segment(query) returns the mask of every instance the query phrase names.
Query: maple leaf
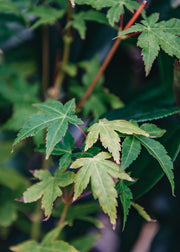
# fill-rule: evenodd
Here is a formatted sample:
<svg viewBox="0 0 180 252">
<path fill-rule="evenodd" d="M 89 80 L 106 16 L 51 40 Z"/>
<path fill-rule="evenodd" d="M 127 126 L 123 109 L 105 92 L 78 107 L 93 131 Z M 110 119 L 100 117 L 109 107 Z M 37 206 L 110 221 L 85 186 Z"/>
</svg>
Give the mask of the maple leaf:
<svg viewBox="0 0 180 252">
<path fill-rule="evenodd" d="M 51 25 L 55 23 L 56 21 L 64 16 L 65 12 L 64 10 L 58 10 L 53 8 L 49 6 L 48 7 L 48 8 L 44 6 L 33 6 L 33 7 L 29 9 L 27 15 L 32 14 L 30 15 L 34 15 L 39 18 L 38 19 L 31 27 L 33 29 L 34 29 L 42 25 L 47 24 Z"/>
<path fill-rule="evenodd" d="M 12 79 L 11 83 L 7 83 L 2 85 L 0 85 L 0 94 L 8 101 L 13 104 L 13 114 L 11 118 L 3 125 L 3 129 L 8 130 L 19 130 L 19 129 L 30 117 L 36 113 L 37 113 L 37 109 L 33 107 L 32 108 L 32 103 L 39 102 L 38 93 L 38 89 L 39 89 L 37 84 L 29 85 L 29 83 L 20 77 L 16 76 L 15 73 L 13 73 L 8 74 L 10 75 Z"/>
<path fill-rule="evenodd" d="M 114 159 L 117 163 L 120 163 L 120 153 L 121 147 L 120 142 L 120 138 L 117 132 L 126 134 L 130 135 L 134 134 L 138 134 L 143 135 L 148 137 L 150 135 L 141 129 L 137 126 L 127 121 L 123 120 L 117 120 L 109 121 L 105 119 L 101 119 L 103 120 L 99 120 L 99 122 L 92 125 L 88 130 L 89 132 L 87 137 L 86 140 L 85 150 L 89 149 L 94 143 L 98 140 L 99 136 L 103 146 L 108 149 L 108 151 L 113 154 L 112 155 Z"/>
<path fill-rule="evenodd" d="M 58 226 L 58 227 L 52 230 L 46 234 L 41 243 L 31 240 L 24 242 L 15 246 L 12 246 L 10 247 L 11 251 L 18 252 L 25 252 L 23 251 L 30 252 L 41 252 L 39 251 L 54 252 L 78 252 L 75 248 L 66 242 L 60 240 L 56 240 L 60 233 L 63 227 L 64 226 Z"/>
<path fill-rule="evenodd" d="M 75 189 L 74 187 L 75 192 L 74 199 L 77 199 L 85 188 L 86 188 L 91 178 L 91 186 L 94 198 L 99 200 L 99 202 L 103 209 L 103 211 L 109 215 L 112 224 L 115 224 L 116 220 L 116 210 L 117 200 L 116 202 L 117 193 L 115 189 L 115 184 L 112 177 L 117 178 L 124 180 L 133 181 L 129 175 L 124 172 L 120 172 L 120 169 L 118 165 L 111 161 L 105 159 L 109 159 L 111 156 L 111 154 L 105 152 L 101 152 L 94 157 L 88 158 L 82 158 L 78 159 L 74 162 L 72 164 L 70 168 L 76 169 L 81 167 L 77 173 L 75 179 Z"/>
<path fill-rule="evenodd" d="M 18 76 L 13 76 L 16 74 L 12 72 L 13 73 L 7 73 L 11 76 L 12 80 L 10 83 L 1 83 L 0 88 L 0 94 L 7 100 L 12 103 L 17 105 L 20 109 L 21 108 L 23 107 L 39 101 L 38 95 L 39 87 L 37 84 L 29 85 L 29 83 L 22 78 Z M 10 69 L 9 69 L 10 71 L 12 70 Z"/>
<path fill-rule="evenodd" d="M 69 21 L 67 25 L 66 24 L 66 28 L 71 26 L 75 28 L 79 33 L 81 38 L 84 39 L 85 39 L 85 35 L 87 27 L 86 26 L 86 21 L 92 21 L 104 24 L 108 24 L 107 20 L 104 14 L 96 11 L 94 10 L 90 10 L 88 11 L 82 11 L 78 13 L 73 14 L 72 17 L 73 20 Z"/>
<path fill-rule="evenodd" d="M 44 129 L 44 128 L 48 128 L 48 130 L 46 138 L 46 158 L 47 160 L 52 151 L 54 147 L 61 139 L 65 134 L 67 130 L 68 126 L 68 122 L 72 123 L 73 124 L 80 124 L 84 123 L 75 115 L 74 116 L 75 108 L 75 100 L 73 99 L 69 101 L 63 106 L 60 102 L 56 101 L 49 101 L 42 103 L 36 104 L 34 105 L 45 113 L 43 113 L 34 115 L 30 120 L 25 123 L 23 127 L 20 131 L 13 145 L 13 146 L 25 138 L 30 136 L 34 136 L 38 131 Z"/>
<path fill-rule="evenodd" d="M 139 4 L 137 2 L 130 0 L 95 0 L 97 1 L 91 0 L 76 0 L 75 2 L 78 4 L 85 4 L 90 5 L 94 8 L 98 9 L 98 10 L 103 8 L 106 7 L 110 7 L 107 13 L 107 17 L 111 25 L 114 26 L 114 23 L 119 21 L 121 14 L 123 14 L 125 11 L 125 7 L 130 11 L 132 12 L 139 7 Z"/>
<path fill-rule="evenodd" d="M 25 203 L 28 203 L 36 201 L 42 197 L 42 208 L 43 208 L 45 212 L 45 217 L 46 215 L 48 219 L 50 215 L 51 215 L 53 202 L 54 202 L 56 198 L 61 196 L 62 195 L 62 191 L 59 186 L 64 187 L 74 182 L 74 173 L 72 172 L 63 172 L 62 170 L 58 169 L 57 169 L 53 176 L 48 170 L 44 171 L 45 170 L 36 170 L 34 173 L 34 177 L 35 177 L 42 181 L 33 185 L 26 190 L 23 194 L 23 198 Z"/>
<path fill-rule="evenodd" d="M 146 75 L 148 75 L 150 71 L 152 65 L 154 61 L 158 55 L 160 48 L 165 51 L 168 55 L 173 56 L 180 58 L 180 37 L 176 35 L 180 35 L 180 19 L 171 19 L 167 21 L 165 21 L 157 22 L 159 18 L 159 14 L 158 13 L 154 13 L 145 20 L 141 21 L 142 24 L 136 24 L 132 26 L 128 29 L 124 31 L 120 32 L 119 36 L 125 35 L 131 33 L 137 32 L 141 32 L 140 36 L 139 34 L 137 45 L 142 48 L 142 54 L 145 65 Z"/>
</svg>

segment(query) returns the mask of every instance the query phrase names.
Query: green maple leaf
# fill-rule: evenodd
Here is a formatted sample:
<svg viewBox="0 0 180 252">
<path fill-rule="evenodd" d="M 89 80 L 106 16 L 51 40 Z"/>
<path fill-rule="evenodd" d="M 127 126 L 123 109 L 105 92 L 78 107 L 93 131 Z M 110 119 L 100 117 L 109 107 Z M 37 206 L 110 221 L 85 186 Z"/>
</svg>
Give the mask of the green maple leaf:
<svg viewBox="0 0 180 252">
<path fill-rule="evenodd" d="M 38 19 L 31 27 L 33 29 L 46 24 L 50 25 L 54 24 L 57 20 L 63 17 L 65 13 L 65 10 L 58 10 L 53 8 L 49 6 L 48 7 L 42 6 L 34 6 L 28 11 L 27 15 L 32 14 L 39 18 Z"/>
<path fill-rule="evenodd" d="M 133 197 L 132 193 L 130 189 L 127 185 L 125 181 L 119 181 L 116 187 L 117 190 L 120 195 L 120 198 L 123 209 L 123 216 L 124 214 L 123 223 L 123 228 L 121 229 L 124 229 L 127 219 L 128 213 L 129 215 L 129 210 L 131 206 L 131 201 Z"/>
<path fill-rule="evenodd" d="M 38 93 L 39 86 L 37 84 L 29 85 L 29 83 L 22 78 L 15 76 L 14 77 L 12 73 L 11 77 L 12 79 L 10 83 L 1 83 L 0 88 L 0 93 L 5 99 L 14 104 L 20 108 L 32 104 L 32 103 L 39 102 Z"/>
<path fill-rule="evenodd" d="M 167 151 L 165 150 L 164 146 L 157 141 L 153 139 L 144 137 L 145 136 L 137 136 L 136 134 L 136 137 L 147 150 L 149 153 L 151 155 L 158 161 L 162 169 L 166 175 L 171 185 L 172 193 L 174 196 L 174 180 L 173 167 L 173 163 L 170 157 L 170 156 L 167 155 Z"/>
<path fill-rule="evenodd" d="M 98 9 L 98 10 L 103 8 L 106 7 L 110 7 L 107 13 L 107 17 L 111 25 L 114 26 L 114 23 L 119 21 L 121 14 L 123 14 L 125 11 L 125 7 L 130 11 L 132 12 L 139 7 L 139 4 L 136 2 L 132 0 L 95 0 L 97 1 L 91 0 L 76 0 L 75 2 L 78 4 L 86 4 L 90 5 L 94 8 Z"/>
<path fill-rule="evenodd" d="M 46 235 L 44 238 L 41 243 L 35 242 L 37 241 L 32 241 L 32 240 L 24 242 L 15 246 L 10 247 L 10 250 L 16 252 L 39 252 L 45 252 L 43 251 L 50 252 L 73 252 L 77 252 L 77 250 L 72 246 L 66 242 L 58 240 L 56 240 L 60 233 L 63 227 L 64 226 L 60 226 L 52 230 L 48 233 Z"/>
<path fill-rule="evenodd" d="M 127 121 L 123 120 L 119 120 L 109 121 L 105 119 L 101 119 L 103 120 L 99 120 L 99 122 L 92 125 L 88 130 L 88 135 L 86 139 L 86 141 L 85 150 L 86 150 L 92 146 L 98 139 L 100 137 L 102 144 L 105 148 L 108 148 L 108 151 L 113 154 L 112 155 L 114 159 L 117 163 L 120 163 L 120 152 L 121 148 L 120 141 L 121 141 L 119 136 L 117 132 L 126 134 L 130 135 L 134 134 L 138 134 L 143 135 L 148 137 L 150 135 L 141 129 L 137 126 Z"/>
<path fill-rule="evenodd" d="M 13 75 L 13 73 L 8 74 L 10 75 L 12 79 L 10 83 L 3 83 L 0 87 L 0 94 L 8 101 L 13 104 L 13 114 L 11 118 L 3 125 L 3 129 L 8 130 L 18 130 L 31 116 L 37 112 L 36 108 L 32 107 L 32 103 L 39 102 L 38 93 L 38 89 L 39 89 L 37 84 L 29 85 L 28 82 L 21 78 Z"/>
<path fill-rule="evenodd" d="M 142 48 L 142 54 L 145 65 L 146 75 L 148 75 L 150 71 L 152 65 L 154 61 L 158 55 L 160 48 L 165 51 L 168 55 L 173 56 L 177 56 L 175 57 L 180 58 L 180 37 L 176 35 L 180 35 L 180 19 L 170 19 L 169 21 L 165 21 L 157 22 L 159 18 L 159 14 L 158 13 L 154 13 L 145 20 L 141 21 L 142 24 L 136 24 L 132 26 L 132 27 L 122 32 L 120 32 L 119 36 L 120 36 L 135 32 L 141 32 L 140 36 L 139 34 L 137 45 Z"/>
<path fill-rule="evenodd" d="M 78 159 L 74 162 L 72 164 L 70 168 L 76 168 L 76 169 L 81 167 L 77 173 L 75 179 L 75 186 L 74 191 L 75 189 L 74 199 L 76 199 L 80 196 L 83 191 L 87 186 L 91 178 L 91 186 L 94 198 L 99 200 L 99 202 L 103 209 L 103 211 L 109 215 L 112 224 L 115 224 L 116 220 L 116 212 L 117 200 L 116 202 L 117 193 L 115 189 L 115 184 L 112 177 L 121 179 L 126 180 L 133 181 L 129 175 L 124 172 L 120 172 L 120 169 L 118 165 L 111 161 L 105 159 L 109 159 L 111 157 L 110 153 L 102 152 L 91 158 L 82 158 Z"/>
<path fill-rule="evenodd" d="M 10 249 L 15 252 L 35 252 L 45 252 L 43 251 L 50 252 L 70 252 L 77 252 L 77 251 L 74 247 L 67 243 L 63 241 L 56 241 L 43 245 L 45 244 L 39 244 L 35 241 L 28 241 L 26 242 L 25 242 L 16 246 L 12 246 Z"/>
<path fill-rule="evenodd" d="M 34 105 L 45 113 L 43 113 L 34 115 L 30 120 L 25 123 L 23 127 L 20 131 L 13 145 L 13 146 L 25 138 L 30 136 L 34 136 L 38 131 L 44 129 L 44 128 L 48 128 L 48 130 L 46 138 L 46 158 L 48 158 L 52 151 L 54 147 L 61 139 L 65 134 L 67 130 L 68 126 L 68 122 L 72 123 L 73 124 L 80 124 L 84 123 L 75 115 L 74 116 L 75 110 L 75 100 L 73 99 L 69 101 L 63 106 L 60 102 L 56 101 L 49 101 L 42 103 L 36 104 Z"/>
<path fill-rule="evenodd" d="M 54 177 L 47 169 L 46 171 L 40 170 L 36 170 L 34 174 L 34 176 L 40 180 L 42 181 L 33 185 L 26 190 L 23 194 L 23 198 L 25 203 L 28 203 L 36 201 L 41 198 L 42 198 L 42 208 L 44 209 L 45 215 L 48 219 L 50 217 L 52 210 L 53 203 L 58 196 L 59 198 L 62 194 L 62 189 L 61 191 L 60 187 L 64 187 L 74 182 L 74 173 L 72 172 L 63 172 L 62 170 L 58 169 L 57 169 L 54 175 Z"/>
<path fill-rule="evenodd" d="M 82 11 L 78 13 L 72 15 L 73 20 L 69 21 L 66 27 L 66 28 L 70 26 L 74 27 L 79 33 L 81 38 L 84 39 L 85 39 L 85 35 L 87 27 L 86 25 L 86 21 L 92 21 L 104 24 L 108 24 L 107 20 L 104 14 L 96 11 L 94 10 L 91 10 L 87 11 Z"/>
</svg>

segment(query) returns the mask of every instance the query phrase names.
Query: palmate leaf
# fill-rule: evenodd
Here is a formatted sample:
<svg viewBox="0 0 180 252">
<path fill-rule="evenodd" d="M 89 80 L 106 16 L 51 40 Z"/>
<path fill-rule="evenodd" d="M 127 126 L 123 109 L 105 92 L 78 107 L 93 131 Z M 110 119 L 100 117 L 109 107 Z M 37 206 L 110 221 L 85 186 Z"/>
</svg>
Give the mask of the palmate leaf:
<svg viewBox="0 0 180 252">
<path fill-rule="evenodd" d="M 91 0 L 76 0 L 74 1 L 78 4 L 86 4 L 90 5 L 94 8 L 99 10 L 105 7 L 110 7 L 107 13 L 107 17 L 111 25 L 114 26 L 114 23 L 119 21 L 121 14 L 123 14 L 125 11 L 125 7 L 130 11 L 132 12 L 139 7 L 139 4 L 136 2 L 132 0 L 95 0 L 97 1 Z"/>
<path fill-rule="evenodd" d="M 72 246 L 66 242 L 58 240 L 56 240 L 59 235 L 61 231 L 64 226 L 58 226 L 58 227 L 52 230 L 48 233 L 46 235 L 40 244 L 35 241 L 32 241 L 32 240 L 24 242 L 15 246 L 10 247 L 10 250 L 16 252 L 26 252 L 45 252 L 43 251 L 50 252 L 66 252 L 64 251 L 71 252 L 77 252 L 77 250 Z"/>
<path fill-rule="evenodd" d="M 20 142 L 22 140 L 26 138 L 26 137 L 33 136 L 40 130 L 45 129 L 43 128 L 48 128 L 48 130 L 46 138 L 46 158 L 47 160 L 52 151 L 54 147 L 61 139 L 65 134 L 67 130 L 68 126 L 68 122 L 72 123 L 73 124 L 82 124 L 83 122 L 74 115 L 75 109 L 75 103 L 74 99 L 73 99 L 69 101 L 63 106 L 60 102 L 56 101 L 48 101 L 43 103 L 35 104 L 36 107 L 45 112 L 43 113 L 34 115 L 30 120 L 26 122 L 22 129 L 20 131 L 13 145 L 13 146 Z"/>
<path fill-rule="evenodd" d="M 22 243 L 16 246 L 12 246 L 10 249 L 15 252 L 35 252 L 66 252 L 77 252 L 77 251 L 74 247 L 67 243 L 63 241 L 59 241 L 51 242 L 47 244 L 43 245 L 44 244 L 39 244 L 35 241 L 29 241 Z"/>
<path fill-rule="evenodd" d="M 23 198 L 25 203 L 28 203 L 36 201 L 42 197 L 42 208 L 44 209 L 45 215 L 45 216 L 50 217 L 52 210 L 53 203 L 58 196 L 59 198 L 62 194 L 60 187 L 64 187 L 74 182 L 74 173 L 72 172 L 63 172 L 62 170 L 58 169 L 57 169 L 53 177 L 49 171 L 37 170 L 35 171 L 34 176 L 41 181 L 33 185 L 26 190 L 23 194 Z"/>
<path fill-rule="evenodd" d="M 173 167 L 173 163 L 170 157 L 171 156 L 168 156 L 166 151 L 163 145 L 162 145 L 157 141 L 154 140 L 154 139 L 143 137 L 145 136 L 137 136 L 136 134 L 136 137 L 147 150 L 149 153 L 151 155 L 158 161 L 162 169 L 166 175 L 171 185 L 172 193 L 174 196 L 174 180 Z"/>
<path fill-rule="evenodd" d="M 23 107 L 39 101 L 38 95 L 39 87 L 37 83 L 32 85 L 31 85 L 24 79 L 16 75 L 17 76 L 13 76 L 16 74 L 13 72 L 11 72 L 7 74 L 10 75 L 11 79 L 11 82 L 9 83 L 1 83 L 0 88 L 0 93 L 5 99 L 14 104 L 15 104 L 21 108 Z M 10 67 L 9 71 L 12 71 Z M 5 70 L 7 67 L 3 69 Z M 7 78 L 7 76 L 4 77 Z"/>
<path fill-rule="evenodd" d="M 124 229 L 127 219 L 128 213 L 129 215 L 129 210 L 131 206 L 131 201 L 133 197 L 132 193 L 129 187 L 127 186 L 125 181 L 119 181 L 116 187 L 117 190 L 120 195 L 120 198 L 123 209 L 123 216 L 124 214 L 123 223 L 123 228 L 121 229 Z"/>
<path fill-rule="evenodd" d="M 119 120 L 109 121 L 105 119 L 101 119 L 103 120 L 99 120 L 99 122 L 92 125 L 88 130 L 89 132 L 87 137 L 86 140 L 85 150 L 86 150 L 92 146 L 98 139 L 100 136 L 100 140 L 105 148 L 108 148 L 108 151 L 113 154 L 112 155 L 114 159 L 117 163 L 120 163 L 120 153 L 121 147 L 120 142 L 120 138 L 117 132 L 127 134 L 127 135 L 138 134 L 143 135 L 148 137 L 150 135 L 141 129 L 137 126 L 127 121 L 123 120 Z"/>
<path fill-rule="evenodd" d="M 158 13 L 154 13 L 145 20 L 144 19 L 141 23 L 143 24 L 136 24 L 134 25 L 130 28 L 122 32 L 120 32 L 119 36 L 120 36 L 135 32 L 141 32 L 141 33 L 138 38 L 138 42 L 137 45 L 142 48 L 142 54 L 145 65 L 146 75 L 148 75 L 150 71 L 152 64 L 158 55 L 160 48 L 165 51 L 168 55 L 173 56 L 177 56 L 175 57 L 180 58 L 180 37 L 176 36 L 180 34 L 180 19 L 172 19 L 168 21 L 165 21 L 157 22 L 159 18 L 159 14 Z"/>
<path fill-rule="evenodd" d="M 69 21 L 66 27 L 72 26 L 73 27 L 79 32 L 81 38 L 84 39 L 85 39 L 85 35 L 87 27 L 86 26 L 86 21 L 93 21 L 104 24 L 108 24 L 107 20 L 104 14 L 96 11 L 94 10 L 91 10 L 87 11 L 82 11 L 78 13 L 72 15 L 73 20 Z"/>
<path fill-rule="evenodd" d="M 27 15 L 32 14 L 30 15 L 34 15 L 39 19 L 30 27 L 33 29 L 34 29 L 42 25 L 51 25 L 55 23 L 56 21 L 64 16 L 65 12 L 64 10 L 58 10 L 53 8 L 49 6 L 48 7 L 42 6 L 33 6 L 32 8 L 28 10 Z"/>
<path fill-rule="evenodd" d="M 86 188 L 91 178 L 91 188 L 95 199 L 99 198 L 98 199 L 103 211 L 109 215 L 112 224 L 115 224 L 116 220 L 116 212 L 117 200 L 116 202 L 117 193 L 115 189 L 115 184 L 112 177 L 117 178 L 124 180 L 133 181 L 129 175 L 124 172 L 120 172 L 120 167 L 111 161 L 105 159 L 109 159 L 111 157 L 110 153 L 102 152 L 92 158 L 81 158 L 72 163 L 71 168 L 77 169 L 81 167 L 77 173 L 75 180 L 75 189 L 74 187 L 75 192 L 74 199 L 77 199 L 85 188 Z"/>
</svg>

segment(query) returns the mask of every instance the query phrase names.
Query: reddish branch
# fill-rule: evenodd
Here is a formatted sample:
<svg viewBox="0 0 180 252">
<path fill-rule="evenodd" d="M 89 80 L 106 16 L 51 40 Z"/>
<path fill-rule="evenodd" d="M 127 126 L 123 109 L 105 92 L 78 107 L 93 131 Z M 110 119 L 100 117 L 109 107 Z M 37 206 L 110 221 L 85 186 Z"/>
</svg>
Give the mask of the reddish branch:
<svg viewBox="0 0 180 252">
<path fill-rule="evenodd" d="M 77 109 L 81 109 L 85 102 L 89 97 L 94 89 L 99 79 L 106 69 L 114 55 L 121 41 L 121 38 L 118 38 L 113 45 L 111 49 L 103 63 L 95 77 L 87 90 L 82 98 L 79 102 L 77 106 Z M 132 17 L 123 30 L 125 30 L 131 27 L 132 25 L 137 19 L 145 7 L 147 3 L 147 1 L 143 1 L 143 2 L 139 7 Z M 121 18 L 120 24 L 120 28 L 121 28 L 123 20 Z"/>
</svg>

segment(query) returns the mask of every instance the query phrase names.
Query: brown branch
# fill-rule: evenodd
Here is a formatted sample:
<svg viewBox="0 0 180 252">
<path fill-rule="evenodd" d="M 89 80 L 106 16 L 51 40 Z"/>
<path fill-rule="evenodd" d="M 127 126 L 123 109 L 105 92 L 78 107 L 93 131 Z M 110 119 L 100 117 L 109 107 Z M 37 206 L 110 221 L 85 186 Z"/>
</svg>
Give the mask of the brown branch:
<svg viewBox="0 0 180 252">
<path fill-rule="evenodd" d="M 49 94 L 51 98 L 53 98 L 57 99 L 59 95 L 61 86 L 62 86 L 63 82 L 65 78 L 66 74 L 64 69 L 68 62 L 69 58 L 71 42 L 72 42 L 71 31 L 71 27 L 68 27 L 64 36 L 64 49 L 63 54 L 62 61 L 59 65 L 59 71 L 56 77 L 53 87 L 49 89 Z M 70 2 L 68 0 L 67 18 L 67 23 L 71 20 L 72 16 L 72 7 Z"/>
<path fill-rule="evenodd" d="M 114 55 L 121 41 L 121 40 L 120 36 L 115 42 L 99 70 L 92 82 L 86 91 L 84 95 L 79 102 L 77 106 L 77 109 L 81 109 L 85 102 L 89 97 L 93 91 L 99 79 L 106 69 Z M 147 3 L 147 1 L 143 1 L 143 3 L 142 3 L 134 14 L 133 16 L 127 24 L 124 29 L 125 30 L 131 27 L 132 25 L 137 19 L 145 7 Z M 122 20 L 120 23 L 120 27 L 122 24 Z"/>
</svg>

